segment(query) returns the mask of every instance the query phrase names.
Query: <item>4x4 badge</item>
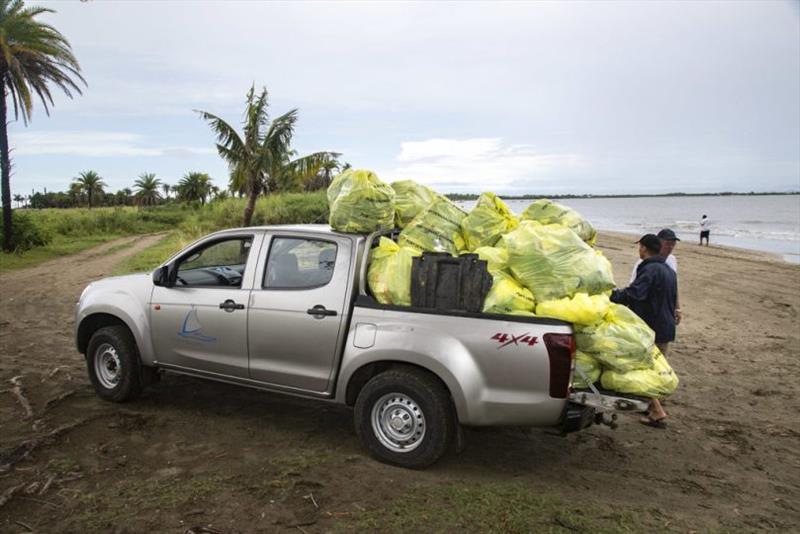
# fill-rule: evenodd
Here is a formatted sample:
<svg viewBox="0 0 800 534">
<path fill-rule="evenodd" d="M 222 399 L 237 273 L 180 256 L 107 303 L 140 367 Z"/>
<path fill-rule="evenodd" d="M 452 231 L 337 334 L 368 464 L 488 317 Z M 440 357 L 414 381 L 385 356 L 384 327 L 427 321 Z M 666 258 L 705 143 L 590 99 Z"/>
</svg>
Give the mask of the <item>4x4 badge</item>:
<svg viewBox="0 0 800 534">
<path fill-rule="evenodd" d="M 513 344 L 518 346 L 521 343 L 525 343 L 530 346 L 534 346 L 538 342 L 538 338 L 535 336 L 531 336 L 527 333 L 516 336 L 512 334 L 502 333 L 497 333 L 490 338 L 497 341 L 502 344 L 498 348 L 498 350 L 510 345 Z"/>
</svg>

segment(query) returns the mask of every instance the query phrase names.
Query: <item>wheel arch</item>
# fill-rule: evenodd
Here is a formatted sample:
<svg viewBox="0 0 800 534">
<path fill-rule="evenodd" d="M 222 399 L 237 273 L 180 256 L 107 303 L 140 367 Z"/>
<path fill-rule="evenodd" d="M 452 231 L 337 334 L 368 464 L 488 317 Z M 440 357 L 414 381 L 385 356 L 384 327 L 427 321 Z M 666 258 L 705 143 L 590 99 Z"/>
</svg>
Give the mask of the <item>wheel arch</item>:
<svg viewBox="0 0 800 534">
<path fill-rule="evenodd" d="M 117 316 L 109 313 L 94 313 L 82 319 L 77 329 L 76 338 L 76 342 L 78 350 L 81 354 L 86 354 L 89 342 L 93 334 L 99 329 L 110 326 L 122 326 L 127 330 L 136 342 L 136 337 L 133 331 L 130 327 L 124 320 Z"/>
<path fill-rule="evenodd" d="M 449 395 L 453 411 L 459 419 L 458 408 L 458 404 L 455 399 L 453 390 L 441 376 L 432 370 L 422 365 L 400 360 L 380 360 L 367 363 L 358 368 L 350 377 L 345 388 L 345 403 L 349 406 L 353 406 L 359 394 L 368 381 L 379 374 L 391 369 L 414 369 L 425 373 L 436 379 Z"/>
</svg>

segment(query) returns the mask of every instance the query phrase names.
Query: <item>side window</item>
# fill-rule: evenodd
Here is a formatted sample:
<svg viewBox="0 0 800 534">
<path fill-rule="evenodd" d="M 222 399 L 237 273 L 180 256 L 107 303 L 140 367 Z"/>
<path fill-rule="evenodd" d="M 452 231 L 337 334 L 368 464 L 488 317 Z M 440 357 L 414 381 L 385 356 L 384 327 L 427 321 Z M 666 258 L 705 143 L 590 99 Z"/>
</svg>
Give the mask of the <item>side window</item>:
<svg viewBox="0 0 800 534">
<path fill-rule="evenodd" d="M 337 245 L 332 242 L 312 239 L 294 238 L 278 238 L 273 239 L 271 244 L 263 283 L 263 287 L 269 289 L 304 289 L 323 286 L 327 284 L 332 278 L 337 252 Z"/>
<path fill-rule="evenodd" d="M 193 250 L 190 254 L 179 261 L 177 272 L 177 286 L 200 286 L 241 287 L 245 267 L 252 243 L 252 237 L 238 237 L 214 242 L 201 248 Z"/>
</svg>

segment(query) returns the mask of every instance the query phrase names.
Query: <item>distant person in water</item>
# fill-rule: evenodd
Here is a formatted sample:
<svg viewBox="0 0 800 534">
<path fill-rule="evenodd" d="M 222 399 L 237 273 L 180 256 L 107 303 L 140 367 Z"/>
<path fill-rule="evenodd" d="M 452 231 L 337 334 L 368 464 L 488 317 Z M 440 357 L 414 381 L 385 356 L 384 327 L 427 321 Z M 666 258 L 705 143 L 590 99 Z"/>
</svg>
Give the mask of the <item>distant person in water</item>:
<svg viewBox="0 0 800 534">
<path fill-rule="evenodd" d="M 704 214 L 701 219 L 700 224 L 700 245 L 702 246 L 704 238 L 706 241 L 706 246 L 710 245 L 709 244 L 709 237 L 710 233 L 711 225 L 710 219 Z"/>
</svg>

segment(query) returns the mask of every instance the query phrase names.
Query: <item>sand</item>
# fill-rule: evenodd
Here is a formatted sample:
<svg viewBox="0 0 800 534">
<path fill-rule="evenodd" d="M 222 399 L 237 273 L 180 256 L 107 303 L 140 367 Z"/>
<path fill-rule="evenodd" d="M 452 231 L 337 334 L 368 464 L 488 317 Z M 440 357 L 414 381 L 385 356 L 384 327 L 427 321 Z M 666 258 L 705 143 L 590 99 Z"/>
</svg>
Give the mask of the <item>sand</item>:
<svg viewBox="0 0 800 534">
<path fill-rule="evenodd" d="M 29 269 L 0 274 L 0 464 L 25 451 L 26 441 L 78 422 L 41 442 L 26 459 L 0 473 L 0 496 L 13 489 L 17 494 L 0 507 L 0 532 L 26 531 L 17 521 L 38 531 L 185 531 L 188 526 L 212 524 L 227 531 L 289 531 L 324 532 L 414 494 L 415 488 L 454 483 L 483 488 L 486 483 L 519 486 L 535 494 L 555 495 L 576 509 L 587 505 L 611 512 L 631 511 L 651 528 L 682 531 L 720 529 L 800 529 L 800 276 L 800 268 L 767 255 L 684 242 L 676 246 L 683 320 L 669 358 L 682 383 L 665 405 L 670 417 L 667 430 L 643 427 L 634 416 L 622 416 L 618 430 L 596 427 L 564 437 L 545 430 L 489 429 L 467 431 L 467 449 L 424 471 L 405 471 L 378 463 L 366 457 L 354 434 L 349 409 L 171 375 L 134 403 L 120 406 L 100 401 L 92 394 L 81 357 L 75 351 L 72 338 L 74 305 L 85 283 L 108 274 L 118 261 L 152 243 L 153 238 L 129 238 L 127 248 L 115 243 Z M 602 233 L 598 245 L 613 262 L 618 282 L 625 284 L 637 254 L 633 237 Z M 18 376 L 34 414 L 29 419 L 13 394 L 11 379 Z M 305 496 L 312 491 L 320 506 L 316 509 Z"/>
</svg>

